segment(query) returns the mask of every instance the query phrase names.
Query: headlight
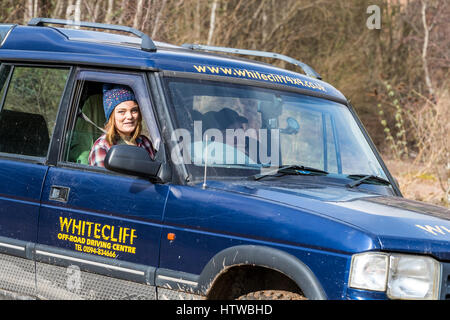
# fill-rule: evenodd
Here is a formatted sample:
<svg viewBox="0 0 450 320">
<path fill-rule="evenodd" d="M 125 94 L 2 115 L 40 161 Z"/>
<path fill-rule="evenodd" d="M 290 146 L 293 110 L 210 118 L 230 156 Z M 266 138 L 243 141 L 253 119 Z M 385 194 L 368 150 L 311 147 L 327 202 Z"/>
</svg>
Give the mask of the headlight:
<svg viewBox="0 0 450 320">
<path fill-rule="evenodd" d="M 430 257 L 398 254 L 393 254 L 369 252 L 367 253 L 357 254 L 352 257 L 349 280 L 349 286 L 353 288 L 378 291 L 386 291 L 389 298 L 396 299 L 438 299 L 440 278 L 440 263 Z"/>
<path fill-rule="evenodd" d="M 372 253 L 362 253 L 364 254 L 353 255 L 352 261 L 349 285 L 354 288 L 381 291 L 386 291 L 386 285 L 388 266 L 388 256 L 384 254 Z"/>
<path fill-rule="evenodd" d="M 438 298 L 440 271 L 440 266 L 437 261 L 429 257 L 402 255 L 391 255 L 390 260 L 388 286 L 387 294 L 390 298 L 399 299 L 420 299 L 429 300 Z"/>
</svg>

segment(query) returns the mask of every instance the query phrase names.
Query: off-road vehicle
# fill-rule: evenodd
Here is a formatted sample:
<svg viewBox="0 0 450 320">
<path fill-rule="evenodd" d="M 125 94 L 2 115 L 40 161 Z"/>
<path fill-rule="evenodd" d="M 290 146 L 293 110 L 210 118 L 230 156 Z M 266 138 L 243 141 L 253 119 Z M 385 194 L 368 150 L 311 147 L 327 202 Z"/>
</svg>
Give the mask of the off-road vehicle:
<svg viewBox="0 0 450 320">
<path fill-rule="evenodd" d="M 304 63 L 283 55 L 265 52 L 187 44 L 180 46 L 156 42 L 138 30 L 121 26 L 34 17 L 27 25 L 0 25 L 0 289 L 3 294 L 43 299 L 417 299 L 450 299 L 450 233 L 449 210 L 404 198 L 347 98 Z M 142 148 L 126 145 L 113 145 L 105 158 L 105 168 L 88 165 L 88 156 L 105 123 L 101 88 L 106 84 L 126 85 L 134 92 L 144 120 L 144 131 L 156 152 L 153 160 Z M 276 67 L 254 56 L 281 59 L 298 67 L 299 73 Z"/>
</svg>

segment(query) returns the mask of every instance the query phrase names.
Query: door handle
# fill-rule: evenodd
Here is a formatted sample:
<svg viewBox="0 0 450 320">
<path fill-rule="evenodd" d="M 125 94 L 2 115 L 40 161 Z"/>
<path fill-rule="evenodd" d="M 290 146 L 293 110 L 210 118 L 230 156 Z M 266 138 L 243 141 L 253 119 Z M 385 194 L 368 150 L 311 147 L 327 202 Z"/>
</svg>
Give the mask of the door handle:
<svg viewBox="0 0 450 320">
<path fill-rule="evenodd" d="M 51 186 L 49 198 L 51 200 L 63 202 L 67 202 L 70 190 L 71 189 L 67 187 L 57 186 Z"/>
</svg>

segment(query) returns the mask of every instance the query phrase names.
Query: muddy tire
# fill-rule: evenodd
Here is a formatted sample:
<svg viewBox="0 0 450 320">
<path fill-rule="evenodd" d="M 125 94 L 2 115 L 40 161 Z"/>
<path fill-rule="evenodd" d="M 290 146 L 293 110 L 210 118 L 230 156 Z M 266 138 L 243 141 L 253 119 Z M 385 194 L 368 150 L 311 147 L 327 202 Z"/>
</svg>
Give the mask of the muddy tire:
<svg viewBox="0 0 450 320">
<path fill-rule="evenodd" d="M 259 291 L 251 292 L 245 295 L 240 296 L 237 300 L 307 300 L 307 298 L 300 294 L 282 290 L 263 290 Z"/>
</svg>

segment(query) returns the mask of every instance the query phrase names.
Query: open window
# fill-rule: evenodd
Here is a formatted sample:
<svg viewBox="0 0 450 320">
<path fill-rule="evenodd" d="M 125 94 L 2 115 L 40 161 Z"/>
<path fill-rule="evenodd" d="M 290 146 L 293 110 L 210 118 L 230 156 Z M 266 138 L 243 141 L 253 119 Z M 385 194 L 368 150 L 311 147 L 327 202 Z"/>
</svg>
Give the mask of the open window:
<svg viewBox="0 0 450 320">
<path fill-rule="evenodd" d="M 69 148 L 67 154 L 67 161 L 87 165 L 90 151 L 96 139 L 102 135 L 105 122 L 105 116 L 103 108 L 101 83 L 97 82 L 85 82 L 83 85 L 82 91 L 75 117 L 75 123 L 71 134 Z"/>
<path fill-rule="evenodd" d="M 161 141 L 155 118 L 152 110 L 150 97 L 146 88 L 145 79 L 141 74 L 134 74 L 114 73 L 86 70 L 79 73 L 77 79 L 76 91 L 71 116 L 69 122 L 69 129 L 66 133 L 65 150 L 63 159 L 65 162 L 76 163 L 82 165 L 89 165 L 88 157 L 94 143 L 104 132 L 105 124 L 106 120 L 103 105 L 103 88 L 104 84 L 123 85 L 128 86 L 135 94 L 142 116 L 142 134 L 149 138 L 157 154 Z"/>
</svg>

